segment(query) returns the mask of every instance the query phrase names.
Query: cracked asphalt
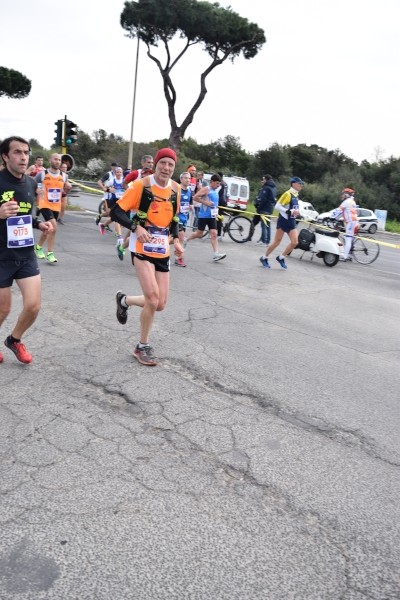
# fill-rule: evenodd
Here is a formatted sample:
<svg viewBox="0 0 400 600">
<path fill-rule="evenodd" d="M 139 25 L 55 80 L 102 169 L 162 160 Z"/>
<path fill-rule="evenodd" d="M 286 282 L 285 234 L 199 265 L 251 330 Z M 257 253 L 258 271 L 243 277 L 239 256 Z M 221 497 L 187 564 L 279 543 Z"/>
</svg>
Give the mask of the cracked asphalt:
<svg viewBox="0 0 400 600">
<path fill-rule="evenodd" d="M 236 244 L 225 238 L 221 244 L 228 257 L 215 265 L 208 240 L 190 242 L 186 251 L 187 269 L 172 267 L 170 296 L 167 310 L 156 315 L 151 341 L 161 364 L 153 369 L 140 366 L 131 355 L 138 335 L 138 312 L 130 308 L 126 327 L 115 319 L 115 291 L 140 292 L 128 255 L 122 263 L 117 259 L 112 235 L 101 237 L 90 215 L 68 213 L 56 237 L 57 265 L 42 264 L 43 296 L 41 315 L 24 340 L 35 361 L 29 366 L 19 364 L 7 349 L 0 370 L 0 599 L 10 600 L 400 600 L 400 373 L 399 276 L 382 269 L 342 263 L 331 269 L 318 260 L 288 259 L 289 271 L 261 269 L 259 247 Z M 20 308 L 20 296 L 15 288 L 13 312 L 1 328 L 5 339 Z"/>
</svg>

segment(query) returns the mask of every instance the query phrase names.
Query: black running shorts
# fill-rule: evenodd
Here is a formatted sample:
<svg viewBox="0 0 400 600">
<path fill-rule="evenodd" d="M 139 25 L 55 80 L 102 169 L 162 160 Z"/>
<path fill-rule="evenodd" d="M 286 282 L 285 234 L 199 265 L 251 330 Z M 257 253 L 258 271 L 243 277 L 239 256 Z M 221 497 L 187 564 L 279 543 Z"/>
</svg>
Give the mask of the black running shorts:
<svg viewBox="0 0 400 600">
<path fill-rule="evenodd" d="M 143 261 L 147 261 L 154 265 L 157 272 L 170 272 L 170 257 L 156 258 L 150 257 L 146 255 L 131 252 L 132 259 L 132 263 L 134 266 L 134 259 L 142 260 Z"/>
<path fill-rule="evenodd" d="M 48 208 L 41 208 L 39 212 L 43 217 L 46 222 L 52 220 L 50 219 L 55 219 L 57 222 L 59 215 L 59 211 L 54 211 Z"/>
<path fill-rule="evenodd" d="M 209 229 L 210 230 L 216 230 L 217 228 L 217 222 L 215 218 L 200 218 L 199 216 L 198 220 L 197 229 L 201 231 L 205 231 L 206 227 L 207 225 Z"/>
<path fill-rule="evenodd" d="M 19 261 L 9 260 L 0 261 L 0 288 L 7 288 L 12 287 L 13 281 L 32 277 L 40 274 L 40 273 L 36 256 Z"/>
</svg>

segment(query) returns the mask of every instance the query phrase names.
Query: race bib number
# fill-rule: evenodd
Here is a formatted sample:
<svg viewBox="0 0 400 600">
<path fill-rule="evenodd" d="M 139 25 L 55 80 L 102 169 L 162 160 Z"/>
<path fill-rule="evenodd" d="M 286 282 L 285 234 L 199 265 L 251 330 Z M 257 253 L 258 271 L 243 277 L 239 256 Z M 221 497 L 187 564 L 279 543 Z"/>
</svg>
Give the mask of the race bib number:
<svg viewBox="0 0 400 600">
<path fill-rule="evenodd" d="M 148 231 L 152 237 L 150 241 L 143 244 L 143 252 L 148 253 L 157 254 L 164 257 L 167 253 L 168 246 L 169 232 L 167 228 L 148 227 Z"/>
<path fill-rule="evenodd" d="M 19 217 L 9 217 L 7 220 L 7 248 L 13 248 L 29 246 L 34 246 L 34 240 L 32 224 L 32 215 L 26 215 Z"/>
<path fill-rule="evenodd" d="M 218 214 L 218 207 L 214 208 L 215 207 L 211 207 L 210 210 L 211 214 L 211 218 L 217 218 Z"/>
<path fill-rule="evenodd" d="M 115 196 L 118 200 L 119 199 L 123 196 L 124 192 L 124 190 L 117 189 L 115 192 Z"/>
<path fill-rule="evenodd" d="M 189 204 L 181 204 L 180 209 L 180 213 L 185 215 L 189 213 Z"/>
<path fill-rule="evenodd" d="M 61 196 L 62 190 L 57 188 L 49 188 L 47 192 L 47 197 L 49 202 L 52 203 L 57 203 L 61 202 Z"/>
</svg>

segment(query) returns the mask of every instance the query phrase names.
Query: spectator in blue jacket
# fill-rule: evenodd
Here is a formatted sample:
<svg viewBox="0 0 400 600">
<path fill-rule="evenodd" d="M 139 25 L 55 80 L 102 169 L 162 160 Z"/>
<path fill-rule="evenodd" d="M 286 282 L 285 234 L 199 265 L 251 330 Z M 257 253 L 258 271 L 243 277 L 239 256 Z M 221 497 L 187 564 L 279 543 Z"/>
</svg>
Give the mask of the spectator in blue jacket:
<svg viewBox="0 0 400 600">
<path fill-rule="evenodd" d="M 267 245 L 270 243 L 271 233 L 270 222 L 264 223 L 264 221 L 260 215 L 272 215 L 276 203 L 277 193 L 277 189 L 271 175 L 267 174 L 262 177 L 262 186 L 259 191 L 255 203 L 257 213 L 252 220 L 254 227 L 259 223 L 261 223 L 261 236 L 257 244 L 262 245 Z M 249 242 L 252 238 L 252 235 L 249 239 Z"/>
</svg>

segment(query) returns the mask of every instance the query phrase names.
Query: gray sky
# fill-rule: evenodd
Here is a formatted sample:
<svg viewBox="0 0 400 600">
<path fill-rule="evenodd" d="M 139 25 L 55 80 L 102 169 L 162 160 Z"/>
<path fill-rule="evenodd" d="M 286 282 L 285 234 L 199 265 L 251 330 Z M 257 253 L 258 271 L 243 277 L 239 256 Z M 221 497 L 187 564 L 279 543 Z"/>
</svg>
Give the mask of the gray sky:
<svg viewBox="0 0 400 600">
<path fill-rule="evenodd" d="M 207 80 L 208 93 L 186 134 L 202 144 L 232 135 L 239 138 L 244 149 L 250 152 L 265 149 L 272 143 L 295 145 L 299 143 L 316 144 L 330 150 L 338 149 L 357 161 L 400 156 L 399 127 L 400 83 L 399 75 L 400 39 L 398 32 L 399 0 L 301 0 L 232 0 L 226 2 L 219 3 L 258 24 L 265 32 L 267 42 L 256 58 L 249 60 L 240 58 L 216 68 Z M 49 0 L 21 0 L 16 4 L 12 2 L 3 3 L 1 11 L 1 54 L 0 65 L 20 71 L 32 80 L 32 92 L 26 100 L 0 99 L 0 139 L 13 134 L 36 138 L 47 148 L 54 139 L 54 122 L 66 115 L 88 133 L 100 128 L 128 139 L 130 135 L 137 41 L 126 38 L 119 21 L 124 1 L 72 0 L 62 4 L 55 4 Z M 140 51 L 134 129 L 134 140 L 141 143 L 168 137 L 170 129 L 160 75 L 141 45 Z M 185 116 L 197 96 L 200 71 L 209 63 L 207 54 L 199 49 L 192 49 L 173 76 L 178 92 L 178 123 Z"/>
</svg>

